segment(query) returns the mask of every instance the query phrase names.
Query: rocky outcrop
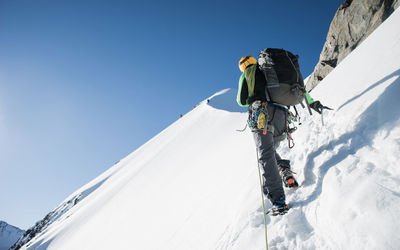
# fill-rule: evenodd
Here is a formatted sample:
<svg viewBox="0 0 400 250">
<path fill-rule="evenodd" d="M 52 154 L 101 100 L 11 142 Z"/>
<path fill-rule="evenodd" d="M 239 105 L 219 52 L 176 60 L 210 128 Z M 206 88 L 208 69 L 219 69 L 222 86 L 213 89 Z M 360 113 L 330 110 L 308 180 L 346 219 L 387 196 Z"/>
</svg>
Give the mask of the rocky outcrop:
<svg viewBox="0 0 400 250">
<path fill-rule="evenodd" d="M 64 202 L 58 207 L 53 211 L 49 213 L 41 220 L 35 223 L 35 225 L 24 232 L 22 236 L 8 249 L 12 250 L 17 250 L 21 248 L 21 247 L 25 245 L 29 246 L 29 241 L 35 237 L 39 235 L 53 222 L 59 219 L 74 206 L 83 198 L 84 193 L 81 193 L 71 198 L 68 202 Z"/>
<path fill-rule="evenodd" d="M 313 88 L 323 79 L 352 51 L 385 20 L 389 17 L 392 12 L 400 5 L 400 0 L 346 0 L 338 9 L 330 26 L 326 41 L 320 55 L 320 59 L 315 68 L 307 83 L 307 89 L 310 90 Z"/>
</svg>

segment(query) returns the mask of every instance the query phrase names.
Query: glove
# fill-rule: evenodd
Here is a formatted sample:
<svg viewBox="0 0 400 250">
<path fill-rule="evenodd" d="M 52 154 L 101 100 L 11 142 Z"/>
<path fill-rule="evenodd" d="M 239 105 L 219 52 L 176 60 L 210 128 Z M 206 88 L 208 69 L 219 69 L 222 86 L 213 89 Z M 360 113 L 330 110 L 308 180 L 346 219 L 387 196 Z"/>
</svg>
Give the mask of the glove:
<svg viewBox="0 0 400 250">
<path fill-rule="evenodd" d="M 325 109 L 332 110 L 332 109 L 326 106 L 324 106 L 319 102 L 321 101 L 316 101 L 312 103 L 311 102 L 310 107 L 313 109 L 320 114 L 321 114 L 323 109 Z"/>
</svg>

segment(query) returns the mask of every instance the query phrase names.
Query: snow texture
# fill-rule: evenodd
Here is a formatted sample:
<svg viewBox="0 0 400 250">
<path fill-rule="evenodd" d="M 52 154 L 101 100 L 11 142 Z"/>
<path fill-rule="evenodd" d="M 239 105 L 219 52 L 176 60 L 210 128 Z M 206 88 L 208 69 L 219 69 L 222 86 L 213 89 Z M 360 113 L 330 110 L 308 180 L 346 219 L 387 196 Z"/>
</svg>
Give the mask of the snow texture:
<svg viewBox="0 0 400 250">
<path fill-rule="evenodd" d="M 225 90 L 207 99 L 190 112 L 104 173 L 66 199 L 63 206 L 76 197 L 81 197 L 47 224 L 23 249 L 265 249 L 264 228 L 255 147 L 250 131 L 236 132 L 244 127 L 248 115 L 235 106 L 235 90 Z M 325 105 L 336 110 L 323 112 L 324 126 L 321 121 L 321 116 L 316 113 L 310 116 L 300 108 L 301 124 L 293 135 L 296 145 L 291 151 L 283 142 L 279 151 L 283 157 L 290 159 L 300 185 L 297 190 L 286 190 L 287 200 L 292 207 L 286 216 L 267 217 L 269 249 L 398 249 L 400 221 L 400 170 L 398 166 L 400 143 L 400 59 L 400 10 L 396 10 L 392 15 L 330 73 L 311 94 Z"/>
</svg>

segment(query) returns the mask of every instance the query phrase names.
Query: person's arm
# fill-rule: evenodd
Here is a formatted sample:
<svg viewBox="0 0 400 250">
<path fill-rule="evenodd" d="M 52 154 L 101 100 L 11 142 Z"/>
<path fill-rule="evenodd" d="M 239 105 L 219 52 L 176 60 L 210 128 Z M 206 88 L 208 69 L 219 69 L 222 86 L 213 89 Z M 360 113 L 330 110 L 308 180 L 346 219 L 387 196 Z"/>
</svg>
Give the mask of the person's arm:
<svg viewBox="0 0 400 250">
<path fill-rule="evenodd" d="M 326 106 L 324 106 L 319 102 L 321 101 L 314 101 L 314 100 L 308 92 L 306 91 L 305 95 L 307 103 L 309 104 L 311 108 L 320 114 L 321 114 L 323 109 L 325 109 L 332 110 L 332 109 Z"/>
<path fill-rule="evenodd" d="M 314 100 L 308 92 L 307 90 L 305 93 L 305 95 L 307 103 L 311 105 L 313 102 L 314 104 Z"/>
<path fill-rule="evenodd" d="M 248 89 L 244 72 L 240 77 L 238 90 L 237 97 L 237 101 L 238 105 L 243 107 L 247 107 L 249 106 L 248 101 Z"/>
</svg>

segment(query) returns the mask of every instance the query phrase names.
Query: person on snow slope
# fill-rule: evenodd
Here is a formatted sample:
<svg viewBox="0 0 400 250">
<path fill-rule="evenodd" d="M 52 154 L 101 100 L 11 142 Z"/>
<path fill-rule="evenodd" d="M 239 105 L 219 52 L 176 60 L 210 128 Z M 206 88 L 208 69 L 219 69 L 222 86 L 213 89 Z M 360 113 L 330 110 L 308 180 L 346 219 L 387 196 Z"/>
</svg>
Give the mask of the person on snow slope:
<svg viewBox="0 0 400 250">
<path fill-rule="evenodd" d="M 290 169 L 290 160 L 282 159 L 276 151 L 280 142 L 290 135 L 288 117 L 291 113 L 288 106 L 271 100 L 269 92 L 267 88 L 267 81 L 268 73 L 259 65 L 265 65 L 265 51 L 260 52 L 259 63 L 253 56 L 246 56 L 241 58 L 239 62 L 239 67 L 242 73 L 239 82 L 239 86 L 237 96 L 237 103 L 243 107 L 248 107 L 248 111 L 249 115 L 248 124 L 251 129 L 258 152 L 259 159 L 258 159 L 263 171 L 263 193 L 271 202 L 273 206 L 269 211 L 271 215 L 285 214 L 288 209 L 285 199 L 285 195 L 283 187 L 283 182 L 287 188 L 295 188 L 299 185 L 293 176 L 293 172 Z M 314 101 L 304 87 L 303 83 L 304 96 L 309 106 L 320 114 L 324 108 L 330 109 L 324 106 L 318 101 Z M 297 56 L 292 58 L 298 67 Z M 300 75 L 299 68 L 297 73 Z M 302 78 L 300 74 L 302 83 Z"/>
</svg>

